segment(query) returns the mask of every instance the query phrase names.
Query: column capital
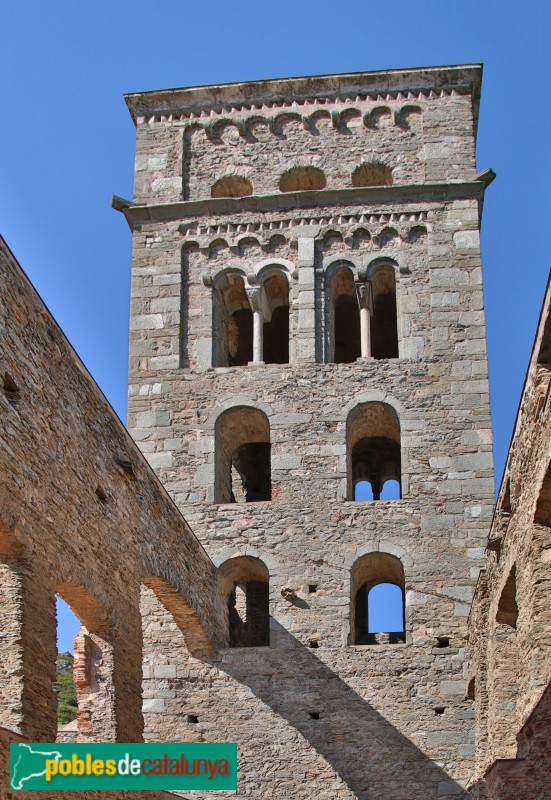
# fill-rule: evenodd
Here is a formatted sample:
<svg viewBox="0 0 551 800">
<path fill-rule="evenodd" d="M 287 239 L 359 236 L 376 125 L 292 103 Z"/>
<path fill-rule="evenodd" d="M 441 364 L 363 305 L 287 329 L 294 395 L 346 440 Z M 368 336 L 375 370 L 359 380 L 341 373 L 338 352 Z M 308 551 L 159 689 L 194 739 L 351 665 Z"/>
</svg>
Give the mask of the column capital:
<svg viewBox="0 0 551 800">
<path fill-rule="evenodd" d="M 373 302 L 371 282 L 368 281 L 364 283 L 356 283 L 356 288 L 358 300 L 360 308 L 366 308 L 372 316 L 373 312 Z"/>
<path fill-rule="evenodd" d="M 252 312 L 262 311 L 261 298 L 261 291 L 262 291 L 260 287 L 255 287 L 251 288 L 247 287 L 246 291 L 248 299 Z"/>
</svg>

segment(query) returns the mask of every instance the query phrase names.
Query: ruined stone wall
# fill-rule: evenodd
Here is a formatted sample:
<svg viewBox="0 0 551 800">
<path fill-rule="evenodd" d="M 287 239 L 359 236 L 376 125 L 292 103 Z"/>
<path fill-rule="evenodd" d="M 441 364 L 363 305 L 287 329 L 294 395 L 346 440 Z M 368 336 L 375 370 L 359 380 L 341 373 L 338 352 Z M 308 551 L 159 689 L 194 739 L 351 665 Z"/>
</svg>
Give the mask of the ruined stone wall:
<svg viewBox="0 0 551 800">
<path fill-rule="evenodd" d="M 474 703 L 467 695 L 464 643 L 469 606 L 482 561 L 493 502 L 491 438 L 478 227 L 483 184 L 474 179 L 473 113 L 477 108 L 478 71 L 468 68 L 452 78 L 436 70 L 423 105 L 422 128 L 403 129 L 371 128 L 354 113 L 356 93 L 348 99 L 345 78 L 330 77 L 315 90 L 335 112 L 319 138 L 291 121 L 278 138 L 267 107 L 254 108 L 266 137 L 256 143 L 221 119 L 223 145 L 215 133 L 227 96 L 235 107 L 239 86 L 128 97 L 139 130 L 135 204 L 124 212 L 133 232 L 133 257 L 128 428 L 221 571 L 228 572 L 242 558 L 263 562 L 270 576 L 270 647 L 222 648 L 211 660 L 189 658 L 170 618 L 154 598 L 145 596 L 144 637 L 149 646 L 143 690 L 151 700 L 146 720 L 147 737 L 238 741 L 240 765 L 239 797 L 431 798 L 464 796 L 462 786 L 472 773 Z M 217 305 L 224 276 L 235 275 L 254 293 L 276 271 L 289 282 L 291 363 L 217 367 Z M 396 284 L 399 357 L 332 364 L 331 282 L 337 268 L 346 264 L 358 289 L 368 284 L 381 264 L 390 269 Z M 262 411 L 270 425 L 272 501 L 224 504 L 216 503 L 217 423 L 230 408 Z M 402 500 L 374 502 L 348 501 L 347 451 L 351 414 L 371 403 L 385 404 L 399 418 Z M 351 635 L 353 565 L 369 552 L 395 558 L 404 570 L 406 642 L 354 645 Z M 301 149 L 301 165 L 320 163 L 329 176 L 326 190 L 277 193 L 279 173 Z M 349 188 L 359 140 L 365 162 L 394 153 L 395 186 Z M 253 197 L 206 199 L 211 182 L 234 169 L 233 151 L 240 165 L 250 164 Z M 199 132 L 188 170 L 169 143 L 183 140 L 182 118 L 208 124 L 210 132 Z M 387 74 L 384 103 L 402 107 L 417 76 Z M 303 88 L 287 83 L 278 114 L 290 109 Z M 263 92 L 271 103 L 273 86 L 256 84 L 247 89 L 249 100 Z M 360 123 L 353 131 L 338 128 L 346 118 Z M 191 200 L 182 202 L 182 185 L 188 180 Z M 369 75 L 353 78 L 368 87 L 376 79 Z M 431 148 L 427 138 L 426 118 L 431 118 Z M 458 131 L 451 155 L 450 130 Z"/>
<path fill-rule="evenodd" d="M 1 602 L 0 675 L 2 695 L 1 726 L 32 741 L 55 741 L 57 728 L 54 694 L 56 655 L 55 593 L 63 597 L 81 619 L 75 676 L 79 695 L 80 740 L 139 741 L 142 735 L 142 639 L 139 603 L 141 585 L 146 583 L 173 612 L 191 650 L 205 652 L 217 644 L 223 616 L 216 588 L 213 564 L 75 354 L 2 240 L 0 244 L 0 469 L 4 480 L 0 492 L 0 590 Z"/>
<path fill-rule="evenodd" d="M 477 725 L 476 791 L 492 800 L 505 800 L 516 786 L 516 798 L 547 797 L 542 776 L 549 763 L 549 748 L 542 742 L 547 739 L 551 672 L 551 646 L 549 642 L 549 605 L 551 594 L 549 567 L 551 557 L 550 474 L 551 436 L 550 413 L 550 293 L 548 289 L 544 303 L 487 547 L 485 572 L 478 584 L 469 625 L 469 668 L 476 700 Z"/>
</svg>

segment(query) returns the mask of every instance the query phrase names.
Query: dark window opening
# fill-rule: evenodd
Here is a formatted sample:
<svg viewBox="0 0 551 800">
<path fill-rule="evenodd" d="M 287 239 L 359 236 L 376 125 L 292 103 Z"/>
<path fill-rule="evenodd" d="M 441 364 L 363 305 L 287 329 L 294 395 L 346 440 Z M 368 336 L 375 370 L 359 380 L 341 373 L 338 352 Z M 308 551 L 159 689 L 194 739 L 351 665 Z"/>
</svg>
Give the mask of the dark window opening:
<svg viewBox="0 0 551 800">
<path fill-rule="evenodd" d="M 269 646 L 269 586 L 267 582 L 252 580 L 245 583 L 236 584 L 228 599 L 229 620 L 230 628 L 230 647 L 246 647 Z"/>
<path fill-rule="evenodd" d="M 271 445 L 265 441 L 241 445 L 236 451 L 232 460 L 232 495 L 231 502 L 254 502 L 271 500 Z"/>
<path fill-rule="evenodd" d="M 309 584 L 308 589 L 309 594 L 312 594 L 317 592 L 318 586 L 317 584 Z"/>
<path fill-rule="evenodd" d="M 495 620 L 499 623 L 515 628 L 517 627 L 518 613 L 518 607 L 516 599 L 516 567 L 513 567 L 508 577 L 499 600 L 498 608 Z"/>
<path fill-rule="evenodd" d="M 253 315 L 245 289 L 243 277 L 238 274 L 230 272 L 221 275 L 216 282 L 214 291 L 215 305 L 215 313 L 213 317 L 214 365 L 219 367 L 236 366 L 246 366 L 253 358 Z"/>
<path fill-rule="evenodd" d="M 448 648 L 450 645 L 450 639 L 447 637 L 437 637 L 437 648 Z"/>
<path fill-rule="evenodd" d="M 272 496 L 271 483 L 271 461 L 270 428 L 266 415 L 260 410 L 244 406 L 237 406 L 222 413 L 216 422 L 215 431 L 215 502 L 220 503 L 270 501 Z"/>
<path fill-rule="evenodd" d="M 397 310 L 396 303 L 396 292 L 394 271 L 393 267 L 384 267 L 377 270 L 372 279 L 373 303 L 373 313 L 370 324 L 371 334 L 371 356 L 376 359 L 398 358 Z"/>
<path fill-rule="evenodd" d="M 199 720 L 198 716 L 190 714 L 186 714 L 188 715 L 185 715 L 185 720 L 187 723 L 196 724 L 200 721 Z"/>
<path fill-rule="evenodd" d="M 309 647 L 313 649 L 318 649 L 319 647 L 319 642 L 316 640 L 310 640 L 309 643 Z"/>
<path fill-rule="evenodd" d="M 475 700 L 476 692 L 476 682 L 475 678 L 473 678 L 468 682 L 467 691 L 467 698 L 471 700 Z"/>
<path fill-rule="evenodd" d="M 341 296 L 335 301 L 334 316 L 334 363 L 351 363 L 361 356 L 360 335 L 360 320 L 358 310 L 358 302 L 355 297 L 347 296 Z"/>
<path fill-rule="evenodd" d="M 273 312 L 271 321 L 264 323 L 263 344 L 263 359 L 266 364 L 282 364 L 289 363 L 289 305 L 275 308 Z"/>
<path fill-rule="evenodd" d="M 283 274 L 274 274 L 266 278 L 263 283 L 263 295 L 265 319 L 263 330 L 263 361 L 267 364 L 280 364 L 289 363 L 289 281 Z"/>
<path fill-rule="evenodd" d="M 250 308 L 237 309 L 229 318 L 228 323 L 228 366 L 246 366 L 253 358 L 253 315 Z"/>
<path fill-rule="evenodd" d="M 227 560 L 219 568 L 219 579 L 223 595 L 227 600 L 229 629 L 228 629 L 229 647 L 247 647 L 270 646 L 269 584 L 269 572 L 261 560 L 251 556 L 237 556 Z"/>
<path fill-rule="evenodd" d="M 314 720 L 319 720 L 320 718 L 320 713 L 318 712 L 309 712 L 309 717 Z"/>
<path fill-rule="evenodd" d="M 435 707 L 434 710 L 435 715 L 443 715 L 445 711 L 445 707 Z"/>
<path fill-rule="evenodd" d="M 331 316 L 329 324 L 331 340 L 330 344 L 331 358 L 332 363 L 351 363 L 361 356 L 360 322 L 360 312 L 352 270 L 344 264 L 334 271 L 329 280 L 329 295 L 328 302 Z"/>
</svg>

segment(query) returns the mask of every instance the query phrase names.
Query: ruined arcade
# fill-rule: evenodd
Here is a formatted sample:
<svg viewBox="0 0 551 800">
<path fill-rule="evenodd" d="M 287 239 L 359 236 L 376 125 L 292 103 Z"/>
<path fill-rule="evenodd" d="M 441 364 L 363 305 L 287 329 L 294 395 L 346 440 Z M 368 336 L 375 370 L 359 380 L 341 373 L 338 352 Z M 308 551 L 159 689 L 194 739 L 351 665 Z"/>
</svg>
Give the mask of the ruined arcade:
<svg viewBox="0 0 551 800">
<path fill-rule="evenodd" d="M 493 691 L 494 643 L 519 655 L 520 642 L 488 622 L 488 602 L 495 604 L 513 570 L 512 543 L 499 564 L 495 554 L 505 526 L 514 543 L 521 513 L 509 525 L 507 502 L 518 508 L 521 482 L 507 501 L 503 487 L 496 518 L 479 232 L 484 193 L 494 173 L 476 170 L 475 145 L 482 67 L 469 65 L 262 81 L 131 94 L 125 98 L 137 130 L 134 199 L 113 198 L 132 231 L 128 436 L 2 241 L 1 246 L 3 413 L 1 522 L 2 583 L 0 678 L 5 688 L 0 741 L 55 739 L 55 702 L 50 690 L 55 665 L 55 592 L 66 599 L 83 623 L 75 644 L 79 740 L 236 741 L 239 749 L 239 797 L 284 800 L 432 800 L 470 797 L 509 800 L 496 759 L 509 759 L 519 774 L 515 735 L 538 702 L 550 676 L 548 655 L 539 664 L 541 627 L 522 627 L 538 670 L 523 669 L 523 701 L 504 710 L 515 684 Z M 382 583 L 393 587 L 400 618 L 392 630 L 377 630 L 369 620 L 373 593 Z M 535 615 L 542 613 L 549 591 L 544 587 L 534 601 Z M 547 439 L 537 456 L 540 472 L 548 453 Z M 548 763 L 534 746 L 532 760 Z"/>
</svg>

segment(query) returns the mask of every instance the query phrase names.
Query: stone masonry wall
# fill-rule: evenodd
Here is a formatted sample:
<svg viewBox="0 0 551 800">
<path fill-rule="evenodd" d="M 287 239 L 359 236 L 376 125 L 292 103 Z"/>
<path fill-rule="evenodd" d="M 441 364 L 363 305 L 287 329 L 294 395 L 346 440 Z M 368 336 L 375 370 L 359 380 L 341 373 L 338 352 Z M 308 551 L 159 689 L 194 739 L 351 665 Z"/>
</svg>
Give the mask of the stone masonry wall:
<svg viewBox="0 0 551 800">
<path fill-rule="evenodd" d="M 270 647 L 222 648 L 210 659 L 189 657 L 170 617 L 153 597 L 145 595 L 144 636 L 148 652 L 144 682 L 147 737 L 238 741 L 240 764 L 239 797 L 326 797 L 405 800 L 460 796 L 474 766 L 473 701 L 468 697 L 464 644 L 469 607 L 481 564 L 494 499 L 485 338 L 478 227 L 483 184 L 475 179 L 473 120 L 476 116 L 479 72 L 470 67 L 424 73 L 422 123 L 407 129 L 394 126 L 418 76 L 407 73 L 372 74 L 291 81 L 134 95 L 126 98 L 139 130 L 135 203 L 124 212 L 133 232 L 133 262 L 128 425 L 141 449 L 191 523 L 208 553 L 226 576 L 242 557 L 261 561 L 270 573 Z M 291 364 L 216 367 L 219 287 L 224 275 L 235 274 L 253 291 L 276 272 L 289 282 Z M 399 358 L 331 364 L 331 277 L 339 266 L 347 265 L 357 286 L 365 285 L 382 263 L 392 270 L 396 284 Z M 347 421 L 352 410 L 365 403 L 386 403 L 399 418 L 402 473 L 402 500 L 373 502 L 347 501 Z M 224 410 L 246 407 L 260 410 L 270 424 L 272 498 L 271 502 L 215 504 L 216 424 Z M 405 643 L 364 645 L 351 644 L 351 570 L 357 559 L 372 552 L 398 558 L 405 576 Z M 329 181 L 325 190 L 278 194 L 280 171 L 294 165 L 321 164 Z M 350 174 L 360 158 L 367 162 L 388 158 L 396 172 L 394 186 L 350 188 Z M 231 171 L 253 181 L 253 197 L 207 200 L 212 182 Z M 329 128 L 322 113 L 318 137 L 291 116 L 311 90 L 320 105 L 333 111 Z M 366 109 L 385 103 L 398 114 L 380 113 L 376 127 L 353 111 L 362 92 Z M 246 122 L 232 127 L 225 117 L 243 115 L 242 103 L 255 105 L 254 138 Z M 187 168 L 183 167 L 183 125 L 197 124 Z M 190 200 L 182 200 L 182 186 L 188 180 Z"/>
<path fill-rule="evenodd" d="M 477 754 L 474 781 L 476 795 L 494 800 L 507 800 L 512 786 L 517 788 L 516 798 L 547 798 L 543 777 L 548 759 L 549 686 L 551 679 L 550 613 L 551 507 L 549 501 L 551 443 L 550 390 L 551 382 L 550 291 L 548 287 L 527 376 L 486 552 L 486 567 L 477 587 L 469 624 L 469 669 L 476 698 L 476 726 Z"/>
<path fill-rule="evenodd" d="M 0 720 L 3 727 L 32 741 L 55 741 L 57 728 L 54 692 L 56 653 L 55 594 L 62 596 L 81 619 L 79 666 L 76 676 L 80 696 L 79 713 L 80 739 L 139 741 L 142 735 L 142 639 L 139 603 L 142 583 L 152 587 L 186 633 L 187 647 L 194 652 L 207 652 L 218 644 L 224 616 L 216 588 L 214 566 L 75 354 L 2 240 L 0 244 L 0 403 L 1 410 L 0 465 L 3 481 L 0 491 L 0 592 L 1 598 L 0 677 L 3 698 Z"/>
</svg>

